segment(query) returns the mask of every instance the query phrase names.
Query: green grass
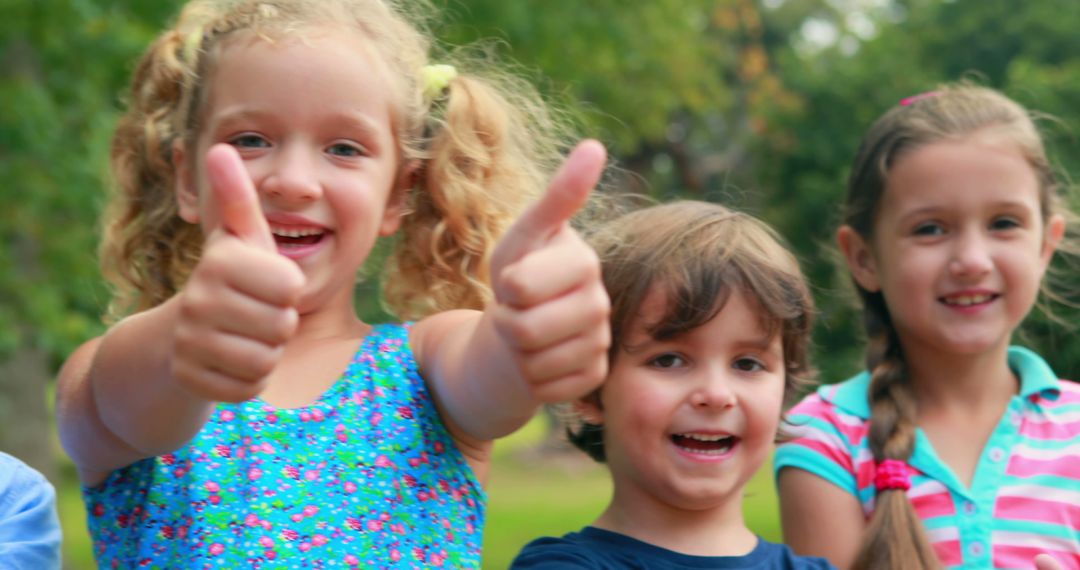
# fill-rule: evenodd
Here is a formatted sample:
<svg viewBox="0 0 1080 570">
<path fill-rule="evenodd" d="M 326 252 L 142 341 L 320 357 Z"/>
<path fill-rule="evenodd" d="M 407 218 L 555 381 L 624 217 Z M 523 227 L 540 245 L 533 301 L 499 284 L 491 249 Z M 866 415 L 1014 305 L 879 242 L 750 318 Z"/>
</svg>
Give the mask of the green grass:
<svg viewBox="0 0 1080 570">
<path fill-rule="evenodd" d="M 559 454 L 541 454 L 534 451 L 544 434 L 544 423 L 538 418 L 520 431 L 497 445 L 489 483 L 488 523 L 485 533 L 484 570 L 504 570 L 516 554 L 528 541 L 540 536 L 559 536 L 587 525 L 597 517 L 610 499 L 610 482 L 604 467 L 575 452 Z M 92 570 L 94 566 L 85 521 L 85 513 L 73 469 L 69 463 L 62 468 L 63 482 L 58 489 L 58 503 L 64 534 L 65 569 L 70 570 Z M 767 540 L 780 542 L 778 507 L 769 469 L 766 465 L 748 485 L 744 508 L 749 527 Z"/>
</svg>

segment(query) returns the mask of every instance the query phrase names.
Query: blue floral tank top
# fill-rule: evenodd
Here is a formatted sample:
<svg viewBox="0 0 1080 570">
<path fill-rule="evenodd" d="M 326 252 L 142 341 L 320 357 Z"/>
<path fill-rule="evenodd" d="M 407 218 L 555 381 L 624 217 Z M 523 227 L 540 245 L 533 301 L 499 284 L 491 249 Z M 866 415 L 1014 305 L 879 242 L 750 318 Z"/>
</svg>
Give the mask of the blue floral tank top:
<svg viewBox="0 0 1080 570">
<path fill-rule="evenodd" d="M 486 495 L 441 422 L 407 341 L 409 325 L 389 324 L 375 326 L 340 378 L 314 405 L 296 409 L 278 409 L 257 398 L 240 404 L 220 403 L 200 433 L 186 446 L 171 454 L 145 459 L 114 472 L 99 486 L 83 489 L 96 558 L 101 568 L 218 568 L 479 568 Z"/>
</svg>

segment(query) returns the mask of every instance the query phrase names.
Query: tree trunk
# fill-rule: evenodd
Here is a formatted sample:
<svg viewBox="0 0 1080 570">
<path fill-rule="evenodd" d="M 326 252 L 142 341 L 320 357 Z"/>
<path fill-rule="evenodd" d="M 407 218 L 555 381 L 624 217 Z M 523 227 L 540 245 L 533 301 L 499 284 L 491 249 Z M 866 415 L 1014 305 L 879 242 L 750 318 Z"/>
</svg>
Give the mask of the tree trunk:
<svg viewBox="0 0 1080 570">
<path fill-rule="evenodd" d="M 49 377 L 47 356 L 42 349 L 24 346 L 0 361 L 0 449 L 22 460 L 56 483 L 56 463 L 51 434 L 52 426 L 45 388 Z"/>
</svg>

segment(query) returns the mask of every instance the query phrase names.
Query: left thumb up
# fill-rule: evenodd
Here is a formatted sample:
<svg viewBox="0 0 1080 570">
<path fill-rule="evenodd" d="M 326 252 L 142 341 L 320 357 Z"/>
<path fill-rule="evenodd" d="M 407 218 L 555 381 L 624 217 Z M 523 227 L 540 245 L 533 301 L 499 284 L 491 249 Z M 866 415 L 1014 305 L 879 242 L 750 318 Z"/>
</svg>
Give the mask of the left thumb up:
<svg viewBox="0 0 1080 570">
<path fill-rule="evenodd" d="M 600 178 L 606 162 L 606 150 L 602 144 L 594 140 L 585 140 L 577 145 L 564 162 L 550 183 L 544 195 L 524 212 L 501 239 L 492 256 L 492 275 L 497 275 L 499 270 L 519 260 L 534 251 L 543 247 L 588 200 L 590 194 Z"/>
</svg>

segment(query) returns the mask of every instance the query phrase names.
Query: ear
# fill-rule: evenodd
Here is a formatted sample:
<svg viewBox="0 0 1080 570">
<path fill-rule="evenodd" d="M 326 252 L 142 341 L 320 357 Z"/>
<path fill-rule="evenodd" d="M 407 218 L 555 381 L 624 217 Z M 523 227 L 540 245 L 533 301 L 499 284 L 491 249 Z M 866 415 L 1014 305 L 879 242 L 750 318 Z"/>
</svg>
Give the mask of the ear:
<svg viewBox="0 0 1080 570">
<path fill-rule="evenodd" d="M 1043 242 L 1041 254 L 1040 254 L 1044 270 L 1049 264 L 1054 253 L 1064 238 L 1066 227 L 1066 223 L 1064 217 L 1058 213 L 1050 217 L 1046 225 L 1046 231 Z"/>
<path fill-rule="evenodd" d="M 837 230 L 836 239 L 850 272 L 857 283 L 864 289 L 870 292 L 876 292 L 880 290 L 880 283 L 873 252 L 861 235 L 850 226 L 844 225 Z"/>
<path fill-rule="evenodd" d="M 172 160 L 174 172 L 174 190 L 180 217 L 189 223 L 194 224 L 199 223 L 199 192 L 192 173 L 193 164 L 189 164 L 183 142 L 177 139 L 173 144 L 172 153 Z"/>
<path fill-rule="evenodd" d="M 396 232 L 400 226 L 402 217 L 405 213 L 410 192 L 415 185 L 419 165 L 418 161 L 412 160 L 402 165 L 392 187 L 388 197 L 379 231 L 379 236 L 388 236 Z"/>
<path fill-rule="evenodd" d="M 587 395 L 572 402 L 573 409 L 576 415 L 582 420 L 590 424 L 597 425 L 603 425 L 604 421 L 604 417 L 603 408 L 600 401 L 600 390 L 595 390 Z"/>
</svg>

